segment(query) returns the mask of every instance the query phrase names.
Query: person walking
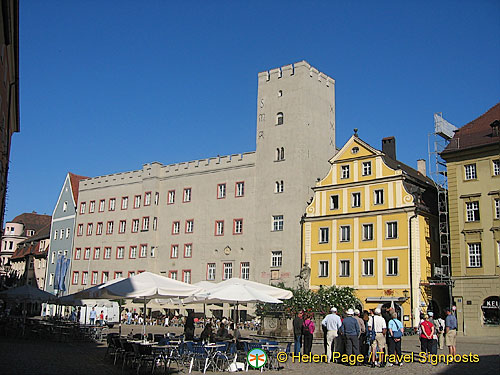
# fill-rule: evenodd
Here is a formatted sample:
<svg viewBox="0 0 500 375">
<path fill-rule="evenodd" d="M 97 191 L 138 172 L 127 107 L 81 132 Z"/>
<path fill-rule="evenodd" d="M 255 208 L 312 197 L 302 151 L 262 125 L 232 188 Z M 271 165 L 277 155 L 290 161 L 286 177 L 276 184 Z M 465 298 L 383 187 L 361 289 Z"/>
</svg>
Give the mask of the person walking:
<svg viewBox="0 0 500 375">
<path fill-rule="evenodd" d="M 435 329 L 434 325 L 429 321 L 429 315 L 425 314 L 424 319 L 420 324 L 420 334 L 421 348 L 421 352 L 425 353 L 432 354 L 432 342 Z"/>
<path fill-rule="evenodd" d="M 299 311 L 293 321 L 294 343 L 294 354 L 296 355 L 300 354 L 301 350 L 303 326 L 304 322 L 303 316 L 303 312 Z"/>
<path fill-rule="evenodd" d="M 96 312 L 94 307 L 92 307 L 92 311 L 91 309 L 89 317 L 90 319 L 90 325 L 94 325 L 96 321 L 97 313 L 98 312 Z"/>
<path fill-rule="evenodd" d="M 401 321 L 397 319 L 397 314 L 395 311 L 392 315 L 392 319 L 389 321 L 388 326 L 389 335 L 388 350 L 389 355 L 393 355 L 396 354 L 400 359 L 402 354 L 401 351 L 401 346 L 402 342 L 401 342 L 404 331 L 403 325 Z M 392 366 L 394 364 L 388 361 L 388 366 Z M 399 362 L 399 366 L 402 366 L 403 362 Z"/>
<path fill-rule="evenodd" d="M 360 314 L 360 310 L 356 309 L 354 311 L 354 317 L 358 323 L 360 330 L 359 341 L 358 345 L 360 354 L 363 354 L 362 347 L 364 342 L 366 338 L 366 332 L 365 323 L 362 318 L 361 320 Z"/>
<path fill-rule="evenodd" d="M 348 315 L 344 319 L 340 328 L 340 332 L 341 332 L 345 339 L 345 354 L 350 355 L 352 354 L 357 355 L 359 354 L 359 341 L 360 329 L 358 321 L 353 317 L 354 313 L 353 309 L 349 308 L 346 313 Z"/>
<path fill-rule="evenodd" d="M 456 355 L 456 338 L 457 330 L 458 326 L 456 317 L 453 314 L 449 308 L 446 308 L 445 331 L 446 336 L 445 337 L 445 343 L 449 350 L 449 355 Z"/>
<path fill-rule="evenodd" d="M 438 339 L 439 349 L 442 350 L 444 349 L 444 339 L 445 331 L 444 333 L 445 327 L 445 321 L 441 316 L 437 319 L 436 320 L 438 328 L 437 329 Z"/>
<path fill-rule="evenodd" d="M 322 325 L 327 333 L 327 345 L 326 349 L 327 353 L 327 361 L 330 362 L 332 358 L 332 350 L 338 351 L 337 345 L 335 345 L 335 348 L 331 346 L 335 343 L 335 341 L 338 337 L 338 331 L 342 324 L 341 318 L 337 315 L 337 311 L 336 307 L 333 307 L 330 309 L 331 313 L 326 316 L 322 321 Z"/>
<path fill-rule="evenodd" d="M 379 358 L 378 362 L 376 356 L 378 346 L 378 352 L 387 352 L 386 345 L 386 340 L 385 335 L 387 331 L 387 327 L 385 319 L 381 315 L 381 308 L 376 308 L 374 312 L 375 314 L 368 322 L 368 328 L 374 332 L 375 336 L 371 345 L 372 355 L 372 367 L 378 366 L 377 367 L 381 366 L 383 362 L 383 358 Z"/>
<path fill-rule="evenodd" d="M 315 329 L 315 325 L 313 321 L 313 315 L 312 313 L 308 313 L 305 320 L 303 324 L 304 330 L 304 354 L 310 355 L 311 353 L 312 348 L 313 336 Z"/>
</svg>

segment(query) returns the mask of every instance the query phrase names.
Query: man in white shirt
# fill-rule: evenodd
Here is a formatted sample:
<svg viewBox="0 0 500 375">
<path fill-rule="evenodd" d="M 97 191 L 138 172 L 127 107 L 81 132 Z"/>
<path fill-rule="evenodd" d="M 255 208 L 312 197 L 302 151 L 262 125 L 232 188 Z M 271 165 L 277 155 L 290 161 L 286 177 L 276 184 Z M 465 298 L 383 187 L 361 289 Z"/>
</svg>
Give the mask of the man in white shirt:
<svg viewBox="0 0 500 375">
<path fill-rule="evenodd" d="M 322 321 L 322 325 L 325 329 L 327 333 L 327 361 L 330 362 L 332 357 L 332 343 L 336 342 L 336 338 L 338 337 L 338 331 L 342 324 L 340 317 L 336 314 L 337 310 L 335 307 L 332 307 L 330 311 L 332 312 L 326 316 Z M 339 350 L 337 343 L 335 346 L 335 351 Z"/>
<path fill-rule="evenodd" d="M 380 363 L 376 361 L 377 346 L 378 348 L 378 352 L 386 351 L 386 341 L 385 336 L 387 328 L 386 324 L 385 319 L 381 317 L 381 312 L 380 308 L 375 308 L 375 314 L 368 322 L 368 330 L 375 330 L 375 338 L 372 344 L 372 366 L 380 366 Z"/>
</svg>

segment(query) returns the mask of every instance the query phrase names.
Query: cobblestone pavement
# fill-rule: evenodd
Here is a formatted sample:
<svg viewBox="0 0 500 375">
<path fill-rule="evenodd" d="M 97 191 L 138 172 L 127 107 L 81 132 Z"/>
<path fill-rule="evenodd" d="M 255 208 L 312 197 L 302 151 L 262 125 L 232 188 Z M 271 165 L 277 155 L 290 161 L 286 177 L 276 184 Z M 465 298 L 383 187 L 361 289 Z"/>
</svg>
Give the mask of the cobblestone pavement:
<svg viewBox="0 0 500 375">
<path fill-rule="evenodd" d="M 121 374 L 121 368 L 112 364 L 110 360 L 104 360 L 105 345 L 85 342 L 77 342 L 63 343 L 48 341 L 33 341 L 0 337 L 0 374 L 83 374 L 87 375 L 110 374 Z M 290 358 L 278 374 L 312 374 L 316 375 L 337 374 L 384 374 L 388 373 L 409 374 L 475 374 L 487 375 L 499 373 L 500 367 L 500 337 L 457 337 L 458 345 L 457 352 L 462 355 L 471 353 L 479 355 L 479 363 L 463 363 L 446 365 L 442 363 L 435 365 L 418 363 L 419 344 L 417 336 L 403 337 L 403 354 L 414 353 L 415 363 L 406 363 L 402 366 L 375 368 L 328 363 L 292 363 Z M 180 332 L 180 328 L 147 327 L 147 331 L 153 333 Z M 123 326 L 122 334 L 127 334 L 131 329 L 135 333 L 141 332 L 141 326 Z M 316 342 L 313 346 L 313 354 L 323 354 L 323 345 Z M 243 331 L 243 337 L 255 332 Z M 437 352 L 439 354 L 447 354 L 447 350 Z M 249 370 L 252 375 L 260 372 Z M 202 329 L 197 329 L 196 334 L 200 333 Z M 140 373 L 145 374 L 150 372 L 143 371 Z"/>
</svg>

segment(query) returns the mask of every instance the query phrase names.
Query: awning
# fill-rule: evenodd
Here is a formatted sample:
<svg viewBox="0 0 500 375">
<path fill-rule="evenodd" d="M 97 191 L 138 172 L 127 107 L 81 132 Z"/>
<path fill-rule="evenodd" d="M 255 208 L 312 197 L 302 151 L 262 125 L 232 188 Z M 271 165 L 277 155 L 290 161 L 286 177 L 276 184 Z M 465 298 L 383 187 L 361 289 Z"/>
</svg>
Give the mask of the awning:
<svg viewBox="0 0 500 375">
<path fill-rule="evenodd" d="M 380 303 L 393 302 L 404 302 L 408 299 L 404 297 L 367 297 L 366 300 L 366 302 L 376 302 Z"/>
</svg>

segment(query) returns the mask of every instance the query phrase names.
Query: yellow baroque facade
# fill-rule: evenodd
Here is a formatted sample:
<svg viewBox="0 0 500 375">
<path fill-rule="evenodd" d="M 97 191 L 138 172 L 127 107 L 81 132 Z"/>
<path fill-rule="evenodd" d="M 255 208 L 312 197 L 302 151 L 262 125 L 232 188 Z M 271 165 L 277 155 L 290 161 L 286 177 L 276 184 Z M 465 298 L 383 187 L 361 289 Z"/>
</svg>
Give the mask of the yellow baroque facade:
<svg viewBox="0 0 500 375">
<path fill-rule="evenodd" d="M 309 288 L 316 289 L 322 286 L 346 286 L 354 288 L 364 309 L 393 305 L 400 314 L 405 326 L 417 325 L 419 313 L 428 309 L 435 310 L 441 305 L 436 300 L 440 292 L 432 289 L 432 265 L 439 263 L 436 206 L 437 195 L 433 182 L 423 174 L 395 160 L 395 142 L 393 137 L 384 139 L 388 146 L 385 153 L 375 149 L 363 141 L 355 133 L 330 161 L 331 167 L 326 177 L 313 188 L 314 196 L 307 208 L 302 225 L 303 236 L 302 251 L 303 266 L 310 268 Z"/>
</svg>

